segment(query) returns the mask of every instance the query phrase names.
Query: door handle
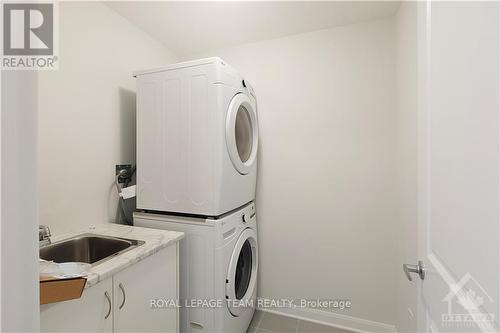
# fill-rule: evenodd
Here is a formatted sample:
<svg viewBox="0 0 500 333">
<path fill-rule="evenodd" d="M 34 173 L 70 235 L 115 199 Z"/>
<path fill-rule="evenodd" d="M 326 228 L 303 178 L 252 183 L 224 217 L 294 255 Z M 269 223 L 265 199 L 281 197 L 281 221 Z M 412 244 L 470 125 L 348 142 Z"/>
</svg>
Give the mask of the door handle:
<svg viewBox="0 0 500 333">
<path fill-rule="evenodd" d="M 107 291 L 104 294 L 108 302 L 108 311 L 106 315 L 105 314 L 105 319 L 106 319 L 110 316 L 112 308 L 111 300 L 109 295 Z"/>
<path fill-rule="evenodd" d="M 411 277 L 410 273 L 417 273 L 421 280 L 424 280 L 425 276 L 425 271 L 424 269 L 423 262 L 419 260 L 417 265 L 403 264 L 403 269 L 405 274 L 409 281 L 412 281 L 412 277 Z"/>
<path fill-rule="evenodd" d="M 119 287 L 121 291 L 123 296 L 123 300 L 120 306 L 119 305 L 119 309 L 122 309 L 125 304 L 126 298 L 126 296 L 124 288 L 121 282 L 119 285 Z"/>
</svg>

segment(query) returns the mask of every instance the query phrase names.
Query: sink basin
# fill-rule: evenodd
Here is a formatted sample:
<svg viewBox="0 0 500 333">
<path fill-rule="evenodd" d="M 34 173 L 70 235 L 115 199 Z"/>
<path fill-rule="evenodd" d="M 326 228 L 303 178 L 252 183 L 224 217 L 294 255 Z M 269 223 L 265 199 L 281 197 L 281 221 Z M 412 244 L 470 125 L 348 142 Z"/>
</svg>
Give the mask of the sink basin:
<svg viewBox="0 0 500 333">
<path fill-rule="evenodd" d="M 53 261 L 57 263 L 70 262 L 82 262 L 96 265 L 132 249 L 144 244 L 144 241 L 129 239 L 93 234 L 82 234 L 68 239 L 62 240 L 40 248 L 39 253 L 39 258 L 49 261 Z"/>
</svg>

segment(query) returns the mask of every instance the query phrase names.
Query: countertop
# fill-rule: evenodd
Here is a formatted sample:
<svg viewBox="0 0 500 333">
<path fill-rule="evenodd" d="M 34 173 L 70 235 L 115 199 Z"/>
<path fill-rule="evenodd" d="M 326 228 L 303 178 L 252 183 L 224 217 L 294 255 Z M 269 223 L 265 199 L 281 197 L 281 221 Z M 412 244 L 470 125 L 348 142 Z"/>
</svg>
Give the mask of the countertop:
<svg viewBox="0 0 500 333">
<path fill-rule="evenodd" d="M 73 230 L 64 234 L 54 235 L 51 238 L 52 243 L 79 235 L 85 233 L 92 233 L 109 236 L 140 240 L 144 241 L 145 243 L 135 248 L 125 252 L 104 262 L 92 267 L 87 277 L 87 282 L 85 288 L 90 287 L 120 271 L 142 260 L 166 247 L 177 242 L 184 237 L 184 233 L 179 232 L 153 229 L 115 224 L 111 223 L 100 224 L 92 225 L 85 229 Z"/>
</svg>

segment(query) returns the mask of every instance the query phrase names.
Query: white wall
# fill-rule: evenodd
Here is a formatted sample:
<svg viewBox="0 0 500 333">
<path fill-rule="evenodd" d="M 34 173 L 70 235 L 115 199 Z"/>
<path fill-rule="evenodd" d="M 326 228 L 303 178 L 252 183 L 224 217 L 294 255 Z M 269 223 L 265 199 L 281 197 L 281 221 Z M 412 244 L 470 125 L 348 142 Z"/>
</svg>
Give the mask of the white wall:
<svg viewBox="0 0 500 333">
<path fill-rule="evenodd" d="M 115 164 L 135 163 L 135 81 L 131 74 L 135 70 L 175 62 L 176 56 L 158 42 L 103 4 L 95 2 L 82 2 L 76 3 L 60 2 L 60 66 L 58 71 L 40 72 L 39 87 L 39 177 L 40 223 L 47 224 L 56 232 L 63 231 L 67 228 L 115 220 L 117 212 L 117 194 L 113 184 Z"/>
<path fill-rule="evenodd" d="M 1 81 L 1 218 L 1 261 L 1 295 L 0 332 L 37 332 L 39 328 L 39 304 L 37 220 L 36 172 L 37 94 L 37 74 L 31 71 L 2 71 L 0 75 Z"/>
<path fill-rule="evenodd" d="M 397 46 L 397 95 L 398 135 L 397 140 L 398 144 L 399 196 L 399 212 L 398 216 L 399 228 L 399 247 L 398 251 L 399 261 L 396 270 L 398 294 L 396 327 L 398 332 L 417 332 L 417 320 L 410 314 L 417 315 L 417 285 L 408 281 L 402 270 L 402 263 L 415 264 L 418 259 L 417 252 L 417 236 L 418 232 L 417 221 L 417 92 L 417 4 L 413 2 L 403 2 L 396 16 Z"/>
<path fill-rule="evenodd" d="M 258 97 L 261 142 L 257 197 L 260 256 L 259 297 L 352 299 L 353 308 L 343 314 L 391 324 L 395 322 L 397 246 L 397 165 L 397 122 L 395 104 L 395 35 L 393 18 L 379 21 L 348 26 L 228 48 L 189 57 L 220 56 L 246 76 L 254 86 Z"/>
</svg>

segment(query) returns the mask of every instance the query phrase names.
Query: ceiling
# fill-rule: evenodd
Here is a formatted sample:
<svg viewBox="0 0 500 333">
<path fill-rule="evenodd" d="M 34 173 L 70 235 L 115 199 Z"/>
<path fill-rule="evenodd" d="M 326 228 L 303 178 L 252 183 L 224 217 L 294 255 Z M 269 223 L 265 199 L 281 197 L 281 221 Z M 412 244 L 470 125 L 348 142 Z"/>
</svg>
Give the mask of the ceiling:
<svg viewBox="0 0 500 333">
<path fill-rule="evenodd" d="M 210 50 L 251 42 L 270 39 L 381 18 L 393 15 L 399 7 L 400 2 L 380 1 L 306 2 L 287 2 L 283 1 L 273 2 L 262 1 L 252 2 L 237 1 L 233 2 L 178 2 L 156 1 L 119 1 L 105 3 L 110 7 L 130 21 L 157 39 L 163 42 L 167 48 L 180 56 L 192 55 Z"/>
</svg>

